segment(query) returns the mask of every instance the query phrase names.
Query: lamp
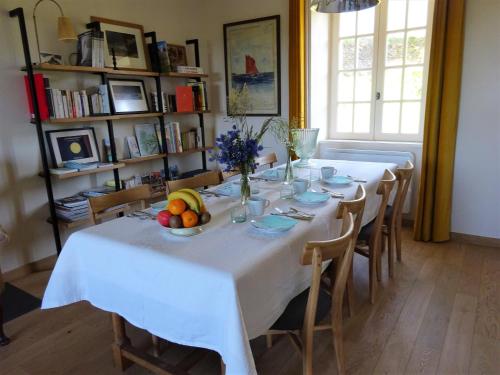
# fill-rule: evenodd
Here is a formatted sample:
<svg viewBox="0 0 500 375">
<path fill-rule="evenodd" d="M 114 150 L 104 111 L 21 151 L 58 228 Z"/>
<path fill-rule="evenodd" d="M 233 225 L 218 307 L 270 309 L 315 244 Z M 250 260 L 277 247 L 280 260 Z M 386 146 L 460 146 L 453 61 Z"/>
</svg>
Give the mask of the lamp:
<svg viewBox="0 0 500 375">
<path fill-rule="evenodd" d="M 364 10 L 368 8 L 373 7 L 379 4 L 380 0 L 311 0 L 311 9 L 318 12 L 325 13 L 339 13 Z"/>
<path fill-rule="evenodd" d="M 59 9 L 60 13 L 60 17 L 58 17 L 58 41 L 70 41 L 77 40 L 77 37 L 70 19 L 67 17 L 65 17 L 61 6 L 54 0 L 48 0 L 56 5 Z M 44 0 L 38 0 L 33 10 L 33 19 L 35 28 L 35 32 L 39 61 L 41 64 L 41 56 L 40 51 L 38 30 L 36 18 L 36 11 L 38 7 Z"/>
</svg>

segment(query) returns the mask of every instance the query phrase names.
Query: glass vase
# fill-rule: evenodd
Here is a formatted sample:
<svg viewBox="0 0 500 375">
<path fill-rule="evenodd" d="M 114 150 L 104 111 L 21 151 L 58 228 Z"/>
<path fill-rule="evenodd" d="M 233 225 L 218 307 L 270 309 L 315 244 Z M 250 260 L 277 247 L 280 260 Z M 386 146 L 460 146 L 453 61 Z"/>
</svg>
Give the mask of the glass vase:
<svg viewBox="0 0 500 375">
<path fill-rule="evenodd" d="M 310 129 L 292 129 L 291 134 L 295 152 L 300 159 L 300 161 L 295 165 L 300 168 L 310 167 L 310 163 L 309 161 L 315 152 L 319 130 L 318 128 L 312 128 Z"/>
<path fill-rule="evenodd" d="M 247 202 L 251 195 L 251 191 L 250 180 L 249 175 L 247 171 L 245 173 L 242 171 L 240 179 L 240 189 L 241 189 L 240 194 L 241 204 L 245 206 Z"/>
<path fill-rule="evenodd" d="M 293 168 L 291 157 L 291 150 L 288 149 L 287 162 L 285 168 L 283 182 L 285 184 L 293 184 L 294 177 Z"/>
</svg>

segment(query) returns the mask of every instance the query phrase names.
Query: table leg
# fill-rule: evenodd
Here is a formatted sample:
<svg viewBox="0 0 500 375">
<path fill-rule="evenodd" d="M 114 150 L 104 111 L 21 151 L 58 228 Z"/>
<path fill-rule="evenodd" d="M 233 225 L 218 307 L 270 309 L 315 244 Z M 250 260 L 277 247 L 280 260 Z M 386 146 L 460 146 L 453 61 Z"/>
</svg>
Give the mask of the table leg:
<svg viewBox="0 0 500 375">
<path fill-rule="evenodd" d="M 10 342 L 9 338 L 5 335 L 3 327 L 3 296 L 4 295 L 0 294 L 0 346 L 4 346 L 9 344 Z"/>
<path fill-rule="evenodd" d="M 114 340 L 112 346 L 112 348 L 115 366 L 119 368 L 122 371 L 124 371 L 133 364 L 133 363 L 122 355 L 122 347 L 125 345 L 130 345 L 130 339 L 127 337 L 125 329 L 125 322 L 123 318 L 119 315 L 115 313 L 112 313 L 112 324 Z"/>
</svg>

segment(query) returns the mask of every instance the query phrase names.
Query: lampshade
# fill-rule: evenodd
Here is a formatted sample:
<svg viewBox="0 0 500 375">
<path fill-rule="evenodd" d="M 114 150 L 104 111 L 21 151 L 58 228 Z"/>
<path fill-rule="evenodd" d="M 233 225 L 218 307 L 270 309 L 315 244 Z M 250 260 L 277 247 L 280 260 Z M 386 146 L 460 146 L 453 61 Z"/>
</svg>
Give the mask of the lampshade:
<svg viewBox="0 0 500 375">
<path fill-rule="evenodd" d="M 311 0 L 311 9 L 318 12 L 325 13 L 341 13 L 345 12 L 358 11 L 372 7 L 373 7 L 379 4 L 380 0 Z"/>
<path fill-rule="evenodd" d="M 58 18 L 58 40 L 61 41 L 66 41 L 77 40 L 77 36 L 73 28 L 71 21 L 68 17 L 62 16 Z"/>
</svg>

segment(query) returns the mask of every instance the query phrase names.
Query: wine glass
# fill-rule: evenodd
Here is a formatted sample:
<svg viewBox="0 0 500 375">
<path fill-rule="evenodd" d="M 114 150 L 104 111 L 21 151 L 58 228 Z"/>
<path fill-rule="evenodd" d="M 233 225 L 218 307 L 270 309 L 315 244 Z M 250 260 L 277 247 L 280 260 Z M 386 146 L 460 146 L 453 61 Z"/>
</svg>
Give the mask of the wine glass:
<svg viewBox="0 0 500 375">
<path fill-rule="evenodd" d="M 291 134 L 295 152 L 300 159 L 300 161 L 294 165 L 300 168 L 309 167 L 310 165 L 309 159 L 314 155 L 316 148 L 317 140 L 319 129 L 317 128 L 312 128 L 308 129 L 292 129 Z"/>
</svg>

